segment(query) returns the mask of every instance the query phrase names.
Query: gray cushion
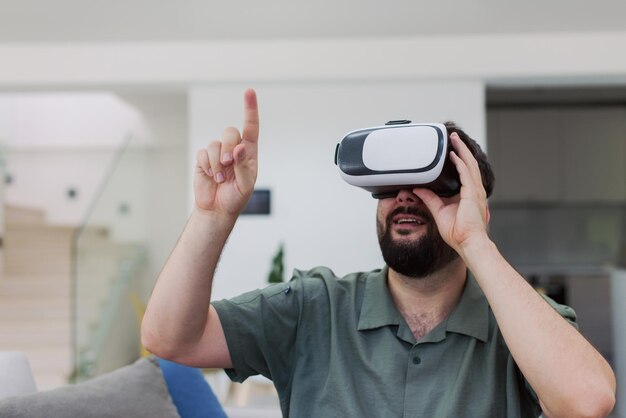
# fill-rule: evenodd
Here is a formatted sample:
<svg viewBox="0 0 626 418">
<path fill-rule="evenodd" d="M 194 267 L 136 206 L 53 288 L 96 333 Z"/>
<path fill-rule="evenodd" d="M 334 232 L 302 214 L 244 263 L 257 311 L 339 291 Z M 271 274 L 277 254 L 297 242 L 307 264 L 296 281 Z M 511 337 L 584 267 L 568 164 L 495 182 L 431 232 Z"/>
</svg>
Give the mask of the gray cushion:
<svg viewBox="0 0 626 418">
<path fill-rule="evenodd" d="M 109 417 L 114 418 L 130 417 L 135 418 L 180 418 L 173 403 L 159 367 L 154 359 L 140 359 L 135 363 L 94 379 L 82 383 L 64 386 L 60 388 L 28 395 L 11 397 L 0 400 L 0 417 L 25 418 L 105 418 Z"/>
</svg>

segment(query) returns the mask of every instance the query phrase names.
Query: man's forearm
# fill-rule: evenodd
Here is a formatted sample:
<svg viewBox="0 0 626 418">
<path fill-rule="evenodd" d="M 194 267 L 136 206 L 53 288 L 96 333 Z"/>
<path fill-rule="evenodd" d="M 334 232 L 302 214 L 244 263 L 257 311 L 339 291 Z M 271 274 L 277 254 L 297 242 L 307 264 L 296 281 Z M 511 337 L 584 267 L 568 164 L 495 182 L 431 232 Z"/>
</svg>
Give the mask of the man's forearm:
<svg viewBox="0 0 626 418">
<path fill-rule="evenodd" d="M 470 244 L 466 247 L 463 257 L 489 301 L 503 336 L 518 366 L 539 397 L 547 417 L 606 416 L 614 406 L 615 378 L 608 364 L 597 351 L 542 298 L 510 265 L 501 255 L 493 242 L 485 238 Z"/>
<path fill-rule="evenodd" d="M 236 217 L 196 209 L 191 215 L 185 228 L 158 278 L 145 313 L 142 325 L 142 342 L 151 352 L 163 357 L 170 357 L 182 354 L 200 340 L 207 324 L 213 274 L 226 241 L 236 221 Z"/>
</svg>

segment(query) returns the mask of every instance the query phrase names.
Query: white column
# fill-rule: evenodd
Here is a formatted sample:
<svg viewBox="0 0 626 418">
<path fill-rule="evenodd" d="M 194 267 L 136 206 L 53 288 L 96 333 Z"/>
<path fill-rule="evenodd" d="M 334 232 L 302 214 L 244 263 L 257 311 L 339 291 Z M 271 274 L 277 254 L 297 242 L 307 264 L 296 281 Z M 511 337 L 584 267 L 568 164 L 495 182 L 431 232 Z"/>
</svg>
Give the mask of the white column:
<svg viewBox="0 0 626 418">
<path fill-rule="evenodd" d="M 626 269 L 614 269 L 611 274 L 611 298 L 613 314 L 612 319 L 613 324 L 614 346 L 614 366 L 617 379 L 617 408 L 618 416 L 626 416 Z"/>
<path fill-rule="evenodd" d="M 5 191 L 5 160 L 0 149 L 0 241 L 0 277 L 4 272 L 4 257 L 3 248 L 5 244 L 5 201 L 4 197 Z"/>
</svg>

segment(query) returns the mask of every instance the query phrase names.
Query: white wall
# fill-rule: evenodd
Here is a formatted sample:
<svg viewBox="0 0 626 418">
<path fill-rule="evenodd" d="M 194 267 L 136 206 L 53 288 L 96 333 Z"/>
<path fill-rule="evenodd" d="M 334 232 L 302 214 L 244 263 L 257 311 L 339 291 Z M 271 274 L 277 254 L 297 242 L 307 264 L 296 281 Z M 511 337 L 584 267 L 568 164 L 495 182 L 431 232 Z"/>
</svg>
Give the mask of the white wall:
<svg viewBox="0 0 626 418">
<path fill-rule="evenodd" d="M 78 92 L 40 92 L 8 93 L 0 95 L 0 137 L 7 154 L 7 169 L 15 181 L 6 188 L 6 199 L 8 204 L 44 209 L 50 223 L 76 225 L 82 221 L 107 170 L 114 152 L 130 134 L 134 137 L 134 145 L 146 145 L 148 132 L 142 116 L 138 110 L 124 102 L 112 92 L 100 91 Z M 76 199 L 69 199 L 66 193 L 71 187 L 78 192 Z"/>
<path fill-rule="evenodd" d="M 320 265 L 328 265 L 340 276 L 353 271 L 374 269 L 382 266 L 375 230 L 375 215 L 376 201 L 366 192 L 348 185 L 341 180 L 333 162 L 335 146 L 345 133 L 353 129 L 383 124 L 388 120 L 406 118 L 416 121 L 434 121 L 455 120 L 479 141 L 485 139 L 485 118 L 484 87 L 480 81 L 442 81 L 428 82 L 275 83 L 257 84 L 261 122 L 258 187 L 272 189 L 272 216 L 244 216 L 240 218 L 222 256 L 214 287 L 214 298 L 228 297 L 264 285 L 269 271 L 271 259 L 280 242 L 284 242 L 286 271 L 289 275 L 294 267 L 305 269 Z M 243 83 L 224 86 L 197 86 L 190 90 L 190 179 L 196 151 L 218 137 L 225 126 L 241 126 Z"/>
<path fill-rule="evenodd" d="M 5 197 L 8 204 L 15 206 L 42 210 L 48 223 L 58 225 L 78 226 L 85 223 L 109 228 L 111 239 L 121 241 L 146 239 L 146 227 L 145 223 L 147 187 L 148 180 L 146 174 L 149 149 L 140 148 L 129 148 L 118 163 L 113 167 L 116 151 L 111 148 L 92 149 L 88 148 L 68 147 L 55 148 L 43 147 L 26 149 L 17 148 L 9 151 L 7 165 L 13 180 L 5 189 Z M 76 191 L 76 196 L 72 199 L 66 194 L 70 188 Z M 123 205 L 127 208 L 125 212 L 120 211 Z"/>
<path fill-rule="evenodd" d="M 78 225 L 94 196 L 96 189 L 113 155 L 113 149 L 84 149 L 41 148 L 37 149 L 14 149 L 9 152 L 7 160 L 7 169 L 14 181 L 6 187 L 6 202 L 12 205 L 45 210 L 47 221 L 54 224 Z M 68 188 L 75 188 L 78 193 L 75 199 L 69 199 L 66 194 Z"/>
<path fill-rule="evenodd" d="M 146 239 L 149 261 L 145 273 L 145 282 L 141 293 L 146 302 L 158 274 L 169 254 L 187 219 L 188 201 L 187 175 L 188 171 L 187 151 L 188 143 L 188 132 L 187 95 L 182 93 L 127 92 L 119 94 L 125 101 L 140 110 L 154 144 L 146 153 L 145 177 L 146 183 L 144 209 Z"/>
</svg>

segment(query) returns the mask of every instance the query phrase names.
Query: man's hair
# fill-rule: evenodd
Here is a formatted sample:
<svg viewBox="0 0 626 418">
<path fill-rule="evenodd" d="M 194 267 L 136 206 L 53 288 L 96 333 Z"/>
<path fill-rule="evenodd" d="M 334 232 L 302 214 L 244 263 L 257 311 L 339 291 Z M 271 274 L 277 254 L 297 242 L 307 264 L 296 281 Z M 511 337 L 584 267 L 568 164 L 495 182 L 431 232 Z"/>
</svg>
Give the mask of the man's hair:
<svg viewBox="0 0 626 418">
<path fill-rule="evenodd" d="M 460 128 L 455 122 L 449 121 L 443 123 L 446 127 L 449 135 L 453 132 L 456 132 L 462 141 L 466 144 L 478 163 L 481 174 L 482 183 L 488 197 L 492 194 L 495 181 L 495 177 L 491 165 L 479 144 Z"/>
</svg>

